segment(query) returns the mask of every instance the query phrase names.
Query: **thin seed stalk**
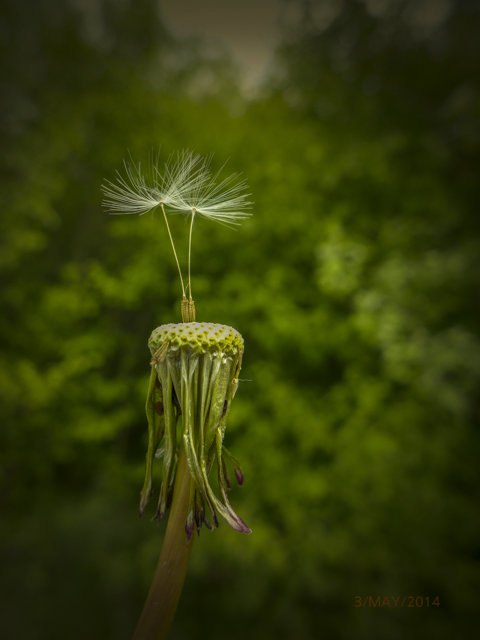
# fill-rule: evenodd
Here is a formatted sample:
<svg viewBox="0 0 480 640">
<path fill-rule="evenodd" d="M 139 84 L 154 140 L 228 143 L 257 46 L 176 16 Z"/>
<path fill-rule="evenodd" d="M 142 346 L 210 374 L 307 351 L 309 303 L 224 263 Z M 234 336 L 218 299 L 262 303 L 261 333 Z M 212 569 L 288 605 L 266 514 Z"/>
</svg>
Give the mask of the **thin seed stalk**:
<svg viewBox="0 0 480 640">
<path fill-rule="evenodd" d="M 171 244 L 175 259 L 179 274 L 181 284 L 182 292 L 183 297 L 185 297 L 185 289 L 181 270 L 174 243 L 165 209 L 163 204 L 161 204 L 161 208 L 163 213 L 164 219 Z"/>
<path fill-rule="evenodd" d="M 192 295 L 191 274 L 191 257 L 192 237 L 193 227 L 196 210 L 193 207 L 192 211 L 190 227 L 189 233 L 188 256 L 188 283 L 189 299 L 192 300 Z"/>
<path fill-rule="evenodd" d="M 132 640 L 165 640 L 168 636 L 169 629 L 174 616 L 185 578 L 194 537 L 187 541 L 185 530 L 185 524 L 188 512 L 190 495 L 192 486 L 192 480 L 188 467 L 183 443 L 180 451 L 172 502 L 164 540 L 154 577 L 144 607 Z"/>
</svg>

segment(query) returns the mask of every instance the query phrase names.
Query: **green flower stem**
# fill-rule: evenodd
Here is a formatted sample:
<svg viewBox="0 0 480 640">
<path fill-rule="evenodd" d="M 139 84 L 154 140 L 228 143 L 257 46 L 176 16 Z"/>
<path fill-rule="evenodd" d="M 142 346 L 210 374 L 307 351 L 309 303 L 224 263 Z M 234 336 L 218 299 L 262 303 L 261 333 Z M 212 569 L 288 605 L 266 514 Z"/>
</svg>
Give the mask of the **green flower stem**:
<svg viewBox="0 0 480 640">
<path fill-rule="evenodd" d="M 170 513 L 164 540 L 155 574 L 144 607 L 132 640 L 162 640 L 167 638 L 169 630 L 183 586 L 194 537 L 188 543 L 185 530 L 192 480 L 187 463 L 184 447 L 182 442 L 179 458 Z"/>
</svg>

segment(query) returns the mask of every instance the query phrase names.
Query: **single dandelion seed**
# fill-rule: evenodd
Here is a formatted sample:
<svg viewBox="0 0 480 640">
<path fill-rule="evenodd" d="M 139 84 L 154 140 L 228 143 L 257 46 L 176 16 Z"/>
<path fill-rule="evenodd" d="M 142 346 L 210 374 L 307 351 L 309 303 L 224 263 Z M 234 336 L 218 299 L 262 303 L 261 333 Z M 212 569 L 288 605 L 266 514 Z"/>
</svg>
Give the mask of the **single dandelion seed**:
<svg viewBox="0 0 480 640">
<path fill-rule="evenodd" d="M 234 328 L 215 323 L 197 322 L 192 290 L 191 261 L 194 220 L 200 216 L 233 228 L 252 214 L 247 182 L 235 174 L 222 178 L 223 168 L 215 173 L 211 170 L 212 156 L 204 157 L 187 150 L 174 155 L 161 167 L 158 156 L 152 160 L 145 174 L 140 164 L 125 161 L 123 173 L 117 171 L 116 180 L 103 183 L 103 204 L 109 213 L 117 215 L 142 214 L 161 208 L 179 274 L 182 292 L 181 311 L 183 323 L 161 325 L 153 331 L 148 342 L 151 355 L 151 371 L 146 404 L 148 431 L 145 477 L 141 493 L 139 511 L 142 515 L 152 495 L 152 477 L 155 460 L 161 461 L 162 479 L 154 519 L 161 520 L 170 507 L 168 523 L 156 573 L 134 636 L 135 640 L 157 637 L 166 638 L 184 580 L 195 529 L 199 533 L 204 524 L 209 530 L 218 526 L 218 514 L 238 532 L 251 533 L 250 529 L 231 506 L 227 494 L 231 487 L 228 466 L 232 468 L 239 485 L 243 484 L 243 473 L 237 460 L 223 444 L 227 420 L 238 385 L 244 345 L 242 336 Z M 190 215 L 188 237 L 187 282 L 186 288 L 168 220 L 168 214 Z M 212 488 L 210 475 L 216 469 L 219 496 Z"/>
</svg>

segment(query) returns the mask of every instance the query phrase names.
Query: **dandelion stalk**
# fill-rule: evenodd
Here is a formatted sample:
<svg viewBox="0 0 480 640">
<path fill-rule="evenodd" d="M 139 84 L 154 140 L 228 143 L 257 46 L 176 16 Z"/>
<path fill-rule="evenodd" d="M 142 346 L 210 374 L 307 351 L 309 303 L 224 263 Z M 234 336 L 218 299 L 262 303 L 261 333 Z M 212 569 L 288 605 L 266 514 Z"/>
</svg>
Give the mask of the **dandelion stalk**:
<svg viewBox="0 0 480 640">
<path fill-rule="evenodd" d="M 189 471 L 184 447 L 181 447 L 169 519 L 154 577 L 143 609 L 132 640 L 162 640 L 167 638 L 169 629 L 171 625 L 182 589 L 188 566 L 189 559 L 193 544 L 193 538 L 187 539 L 184 532 L 185 522 L 187 517 L 192 487 L 192 480 Z"/>
<path fill-rule="evenodd" d="M 161 325 L 152 332 L 148 344 L 152 357 L 146 408 L 148 431 L 145 478 L 141 493 L 139 511 L 142 515 L 151 497 L 154 460 L 161 459 L 162 480 L 154 519 L 161 520 L 171 506 L 164 540 L 154 578 L 134 636 L 134 640 L 160 640 L 166 638 L 181 592 L 193 543 L 193 531 L 199 533 L 204 524 L 209 530 L 218 526 L 218 515 L 222 516 L 232 528 L 243 533 L 251 533 L 250 529 L 232 508 L 227 495 L 230 485 L 227 469 L 227 461 L 233 468 L 238 484 L 243 484 L 243 475 L 239 463 L 222 444 L 232 401 L 237 389 L 243 353 L 243 338 L 234 328 L 214 323 L 195 322 L 195 305 L 192 295 L 191 264 L 193 228 L 197 215 L 233 227 L 250 215 L 247 187 L 235 174 L 223 179 L 210 171 L 211 158 L 204 159 L 191 152 L 185 151 L 167 161 L 162 174 L 157 164 L 151 168 L 152 181 L 148 185 L 139 166 L 125 164 L 125 177 L 118 173 L 116 182 L 107 182 L 103 185 L 104 205 L 111 214 L 143 214 L 157 207 L 161 208 L 177 266 L 182 290 L 181 312 L 183 323 Z M 191 215 L 188 242 L 188 300 L 180 265 L 168 220 L 168 214 Z M 210 482 L 210 475 L 216 467 L 220 498 L 215 493 Z"/>
</svg>

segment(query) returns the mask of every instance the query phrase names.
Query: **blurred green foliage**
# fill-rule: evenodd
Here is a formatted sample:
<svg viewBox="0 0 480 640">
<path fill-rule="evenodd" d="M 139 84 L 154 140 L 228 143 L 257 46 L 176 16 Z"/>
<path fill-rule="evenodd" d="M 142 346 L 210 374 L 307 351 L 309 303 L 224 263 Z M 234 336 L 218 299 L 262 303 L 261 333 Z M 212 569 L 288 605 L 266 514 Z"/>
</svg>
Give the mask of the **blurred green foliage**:
<svg viewBox="0 0 480 640">
<path fill-rule="evenodd" d="M 235 66 L 192 41 L 175 42 L 160 23 L 153 0 L 20 3 L 2 0 L 1 61 L 3 93 L 0 116 L 2 147 L 0 255 L 1 301 L 0 329 L 1 635 L 6 638 L 71 639 L 130 638 L 153 572 L 164 528 L 135 517 L 147 438 L 143 406 L 149 372 L 147 338 L 157 324 L 179 320 L 179 285 L 160 215 L 109 218 L 100 208 L 102 179 L 111 178 L 127 153 L 144 160 L 161 144 L 163 154 L 187 147 L 226 160 L 250 180 L 256 215 L 236 233 L 199 220 L 192 254 L 198 319 L 230 324 L 242 332 L 247 344 L 241 383 L 225 441 L 242 463 L 246 486 L 232 491 L 231 502 L 254 531 L 245 537 L 223 527 L 199 538 L 171 638 L 468 638 L 478 623 L 480 518 L 478 500 L 480 338 L 478 328 L 480 274 L 476 193 L 480 152 L 480 73 L 479 8 L 477 2 L 327 2 L 322 28 L 310 25 L 289 35 L 278 53 L 275 72 L 256 98 L 246 102 L 237 84 Z M 419 609 L 354 608 L 355 596 L 439 595 L 441 606 Z M 185 250 L 187 226 L 176 217 L 171 223 Z"/>
</svg>

